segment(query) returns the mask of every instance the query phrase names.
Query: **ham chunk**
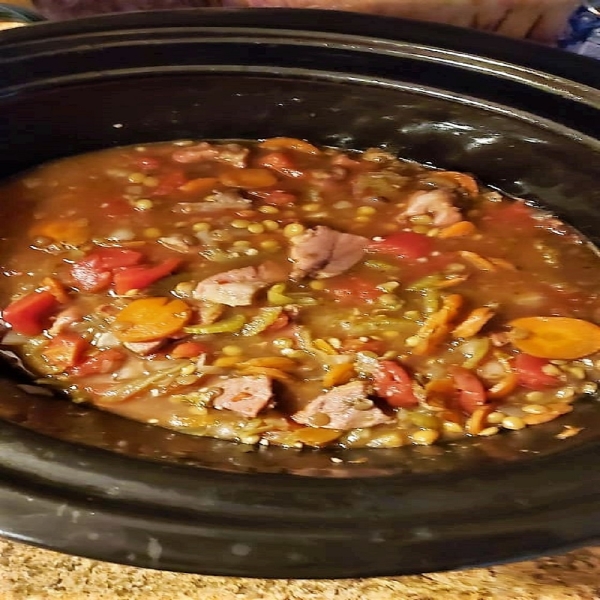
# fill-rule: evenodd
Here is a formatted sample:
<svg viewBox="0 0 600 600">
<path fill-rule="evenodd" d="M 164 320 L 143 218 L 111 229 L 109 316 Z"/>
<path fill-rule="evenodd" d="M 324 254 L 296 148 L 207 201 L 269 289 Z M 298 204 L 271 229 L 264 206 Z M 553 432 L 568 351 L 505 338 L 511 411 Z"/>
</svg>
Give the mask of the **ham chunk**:
<svg viewBox="0 0 600 600">
<path fill-rule="evenodd" d="M 307 276 L 321 279 L 333 277 L 342 273 L 362 259 L 369 240 L 361 236 L 336 231 L 325 226 L 318 226 L 290 239 L 291 241 L 290 258 L 294 265 L 291 275 L 291 279 L 300 279 Z"/>
<path fill-rule="evenodd" d="M 357 428 L 365 428 L 389 422 L 393 420 L 386 415 L 367 398 L 366 383 L 361 381 L 354 381 L 334 388 L 312 400 L 303 410 L 296 413 L 291 417 L 297 422 L 304 425 L 346 430 Z"/>
<path fill-rule="evenodd" d="M 249 149 L 235 143 L 231 143 L 222 145 L 214 145 L 207 142 L 200 142 L 202 143 L 181 148 L 173 152 L 172 157 L 173 161 L 186 164 L 214 160 L 229 163 L 238 168 L 245 168 L 247 165 L 247 158 L 249 153 Z"/>
<path fill-rule="evenodd" d="M 63 310 L 57 314 L 49 331 L 52 336 L 67 331 L 70 327 L 72 325 L 80 321 L 84 316 L 81 310 L 76 307 L 72 306 Z"/>
<path fill-rule="evenodd" d="M 236 191 L 218 191 L 205 197 L 202 201 L 194 202 L 182 202 L 175 204 L 172 211 L 185 214 L 204 214 L 211 213 L 223 210 L 242 210 L 251 208 L 251 200 L 243 197 Z"/>
<path fill-rule="evenodd" d="M 193 293 L 193 297 L 198 300 L 231 306 L 247 306 L 251 305 L 255 294 L 262 289 L 285 278 L 284 270 L 274 263 L 268 262 L 257 267 L 253 266 L 230 270 L 210 277 L 200 282 Z"/>
<path fill-rule="evenodd" d="M 213 406 L 218 409 L 227 409 L 249 418 L 253 418 L 270 404 L 272 397 L 272 384 L 270 379 L 262 374 L 258 376 L 244 376 L 228 379 L 215 386 L 222 390 L 221 394 L 213 400 Z"/>
<path fill-rule="evenodd" d="M 438 227 L 446 227 L 462 220 L 460 210 L 453 204 L 451 195 L 448 191 L 435 189 L 435 190 L 418 192 L 411 196 L 406 209 L 403 215 L 408 217 L 424 215 L 431 215 L 434 225 Z"/>
<path fill-rule="evenodd" d="M 122 345 L 127 348 L 127 349 L 136 354 L 142 356 L 146 356 L 155 353 L 164 343 L 166 339 L 157 340 L 146 342 L 127 342 Z"/>
</svg>

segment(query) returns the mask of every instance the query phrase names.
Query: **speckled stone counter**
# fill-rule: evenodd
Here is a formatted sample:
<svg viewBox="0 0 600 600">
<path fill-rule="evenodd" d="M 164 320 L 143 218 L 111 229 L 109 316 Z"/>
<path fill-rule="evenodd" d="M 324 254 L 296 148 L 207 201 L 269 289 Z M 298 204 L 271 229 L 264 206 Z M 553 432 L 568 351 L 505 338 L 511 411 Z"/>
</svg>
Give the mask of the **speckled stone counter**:
<svg viewBox="0 0 600 600">
<path fill-rule="evenodd" d="M 304 600 L 600 600 L 600 547 L 583 548 L 566 554 L 506 565 L 465 571 L 411 576 L 329 581 L 269 580 L 190 575 L 120 566 L 51 552 L 0 540 L 0 600 Z"/>
</svg>

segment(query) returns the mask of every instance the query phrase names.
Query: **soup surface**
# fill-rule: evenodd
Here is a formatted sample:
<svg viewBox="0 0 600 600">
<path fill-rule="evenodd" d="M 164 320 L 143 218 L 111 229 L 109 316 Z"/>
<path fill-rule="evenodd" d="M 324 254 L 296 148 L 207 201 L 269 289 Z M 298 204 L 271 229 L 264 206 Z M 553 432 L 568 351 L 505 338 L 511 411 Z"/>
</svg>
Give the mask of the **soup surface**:
<svg viewBox="0 0 600 600">
<path fill-rule="evenodd" d="M 276 138 L 252 143 L 182 141 L 113 149 L 66 159 L 43 166 L 0 186 L 3 344 L 18 355 L 39 383 L 66 392 L 75 402 L 86 402 L 129 418 L 193 434 L 256 444 L 363 447 L 392 447 L 469 436 L 486 436 L 547 422 L 569 412 L 576 397 L 596 393 L 600 370 L 600 271 L 597 251 L 573 230 L 549 214 L 485 188 L 468 174 L 433 170 L 373 148 L 362 153 L 315 147 L 303 140 Z M 565 426 L 564 437 L 578 432 Z"/>
</svg>

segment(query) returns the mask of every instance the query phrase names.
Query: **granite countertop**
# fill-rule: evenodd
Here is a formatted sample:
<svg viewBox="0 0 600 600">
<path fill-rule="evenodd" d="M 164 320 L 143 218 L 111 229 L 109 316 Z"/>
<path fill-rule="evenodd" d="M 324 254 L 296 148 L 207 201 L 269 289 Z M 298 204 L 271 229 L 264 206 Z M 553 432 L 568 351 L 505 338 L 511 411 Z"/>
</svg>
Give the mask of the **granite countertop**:
<svg viewBox="0 0 600 600">
<path fill-rule="evenodd" d="M 191 575 L 127 567 L 74 557 L 0 540 L 0 600 L 204 600 L 487 600 L 600 600 L 600 546 L 584 548 L 560 555 L 507 565 L 463 571 L 412 576 L 343 580 L 271 580 Z"/>
<path fill-rule="evenodd" d="M 157 571 L 117 565 L 65 555 L 16 543 L 0 540 L 0 600 L 173 600 L 431 600 L 435 599 L 454 600 L 600 600 L 600 546 L 584 548 L 560 555 L 506 565 L 462 571 L 411 576 L 344 580 L 271 580 L 192 575 Z M 14 5 L 31 7 L 29 0 L 11 0 Z"/>
</svg>

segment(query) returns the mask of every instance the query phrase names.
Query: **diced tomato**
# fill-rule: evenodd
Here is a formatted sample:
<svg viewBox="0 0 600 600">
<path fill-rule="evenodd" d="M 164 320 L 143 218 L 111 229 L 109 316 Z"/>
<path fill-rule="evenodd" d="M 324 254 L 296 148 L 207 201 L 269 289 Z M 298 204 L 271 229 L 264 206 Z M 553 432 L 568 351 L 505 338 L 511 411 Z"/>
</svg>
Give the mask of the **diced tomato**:
<svg viewBox="0 0 600 600">
<path fill-rule="evenodd" d="M 432 238 L 425 235 L 409 231 L 394 233 L 380 241 L 374 241 L 369 245 L 368 250 L 372 252 L 378 252 L 412 260 L 425 257 L 432 252 L 434 245 Z"/>
<path fill-rule="evenodd" d="M 170 258 L 154 266 L 147 267 L 145 266 L 135 266 L 114 272 L 114 278 L 115 290 L 117 294 L 121 295 L 133 289 L 144 289 L 153 283 L 173 272 L 180 264 L 181 260 L 174 258 Z"/>
<path fill-rule="evenodd" d="M 170 355 L 173 358 L 194 358 L 204 354 L 208 353 L 209 349 L 205 344 L 193 341 L 186 341 L 178 344 L 171 350 Z"/>
<path fill-rule="evenodd" d="M 110 348 L 101 351 L 85 360 L 78 365 L 70 369 L 70 375 L 77 377 L 81 377 L 93 375 L 112 373 L 122 365 L 126 358 L 126 354 L 123 351 L 116 348 Z"/>
<path fill-rule="evenodd" d="M 80 290 L 94 293 L 106 289 L 110 284 L 112 280 L 112 271 L 100 271 L 85 260 L 72 264 L 70 271 L 75 284 Z"/>
<path fill-rule="evenodd" d="M 89 347 L 88 341 L 74 333 L 62 333 L 52 339 L 42 352 L 42 355 L 49 364 L 62 370 L 73 367 L 80 363 L 85 353 Z"/>
<path fill-rule="evenodd" d="M 259 195 L 265 204 L 277 206 L 289 205 L 293 205 L 297 199 L 295 195 L 291 193 L 280 190 L 273 190 L 266 192 L 261 192 Z"/>
<path fill-rule="evenodd" d="M 293 177 L 300 177 L 303 173 L 297 169 L 293 161 L 290 156 L 283 152 L 272 152 L 257 159 L 257 166 L 267 167 L 285 175 Z"/>
<path fill-rule="evenodd" d="M 486 405 L 488 402 L 485 389 L 482 383 L 477 376 L 467 369 L 456 366 L 450 370 L 455 386 L 459 391 L 458 402 L 460 406 L 466 413 L 471 414 L 479 407 Z"/>
<path fill-rule="evenodd" d="M 534 390 L 542 390 L 549 387 L 555 387 L 560 385 L 560 380 L 557 376 L 546 374 L 542 369 L 551 364 L 547 359 L 535 357 L 524 353 L 520 353 L 515 357 L 514 366 L 518 374 L 520 385 L 526 388 Z"/>
<path fill-rule="evenodd" d="M 187 178 L 183 170 L 179 169 L 176 169 L 164 175 L 159 180 L 159 184 L 152 191 L 150 195 L 155 196 L 162 196 L 170 194 L 186 183 Z"/>
<path fill-rule="evenodd" d="M 34 291 L 14 301 L 5 308 L 2 313 L 2 317 L 5 322 L 12 327 L 15 332 L 25 335 L 37 335 L 43 332 L 50 324 L 50 318 L 56 311 L 60 304 L 54 295 L 48 291 Z"/>
<path fill-rule="evenodd" d="M 389 405 L 395 407 L 410 407 L 418 404 L 418 398 L 414 395 L 413 382 L 410 376 L 404 368 L 396 362 L 387 360 L 380 363 L 380 367 L 374 376 L 374 387 L 376 394 L 386 400 Z"/>
<path fill-rule="evenodd" d="M 116 247 L 99 248 L 75 263 L 70 267 L 71 275 L 80 289 L 89 292 L 98 292 L 107 288 L 112 282 L 114 269 L 125 267 L 130 267 L 137 264 L 142 260 L 143 256 L 140 252 Z"/>
<path fill-rule="evenodd" d="M 354 275 L 351 276 L 340 276 L 330 280 L 325 291 L 333 295 L 336 300 L 341 303 L 348 302 L 356 302 L 363 301 L 369 303 L 373 302 L 383 293 L 377 289 L 374 283 Z"/>
<path fill-rule="evenodd" d="M 158 158 L 150 156 L 146 156 L 142 155 L 137 157 L 133 160 L 133 166 L 143 172 L 155 171 L 161 166 L 161 162 Z"/>
<path fill-rule="evenodd" d="M 102 214 L 104 218 L 113 219 L 118 219 L 130 216 L 134 210 L 131 204 L 125 199 L 121 197 L 113 197 L 100 200 L 98 204 L 102 210 Z"/>
<path fill-rule="evenodd" d="M 91 258 L 100 270 L 112 270 L 117 268 L 133 266 L 140 263 L 143 257 L 142 253 L 133 250 L 117 247 L 98 248 L 86 258 Z"/>
</svg>

